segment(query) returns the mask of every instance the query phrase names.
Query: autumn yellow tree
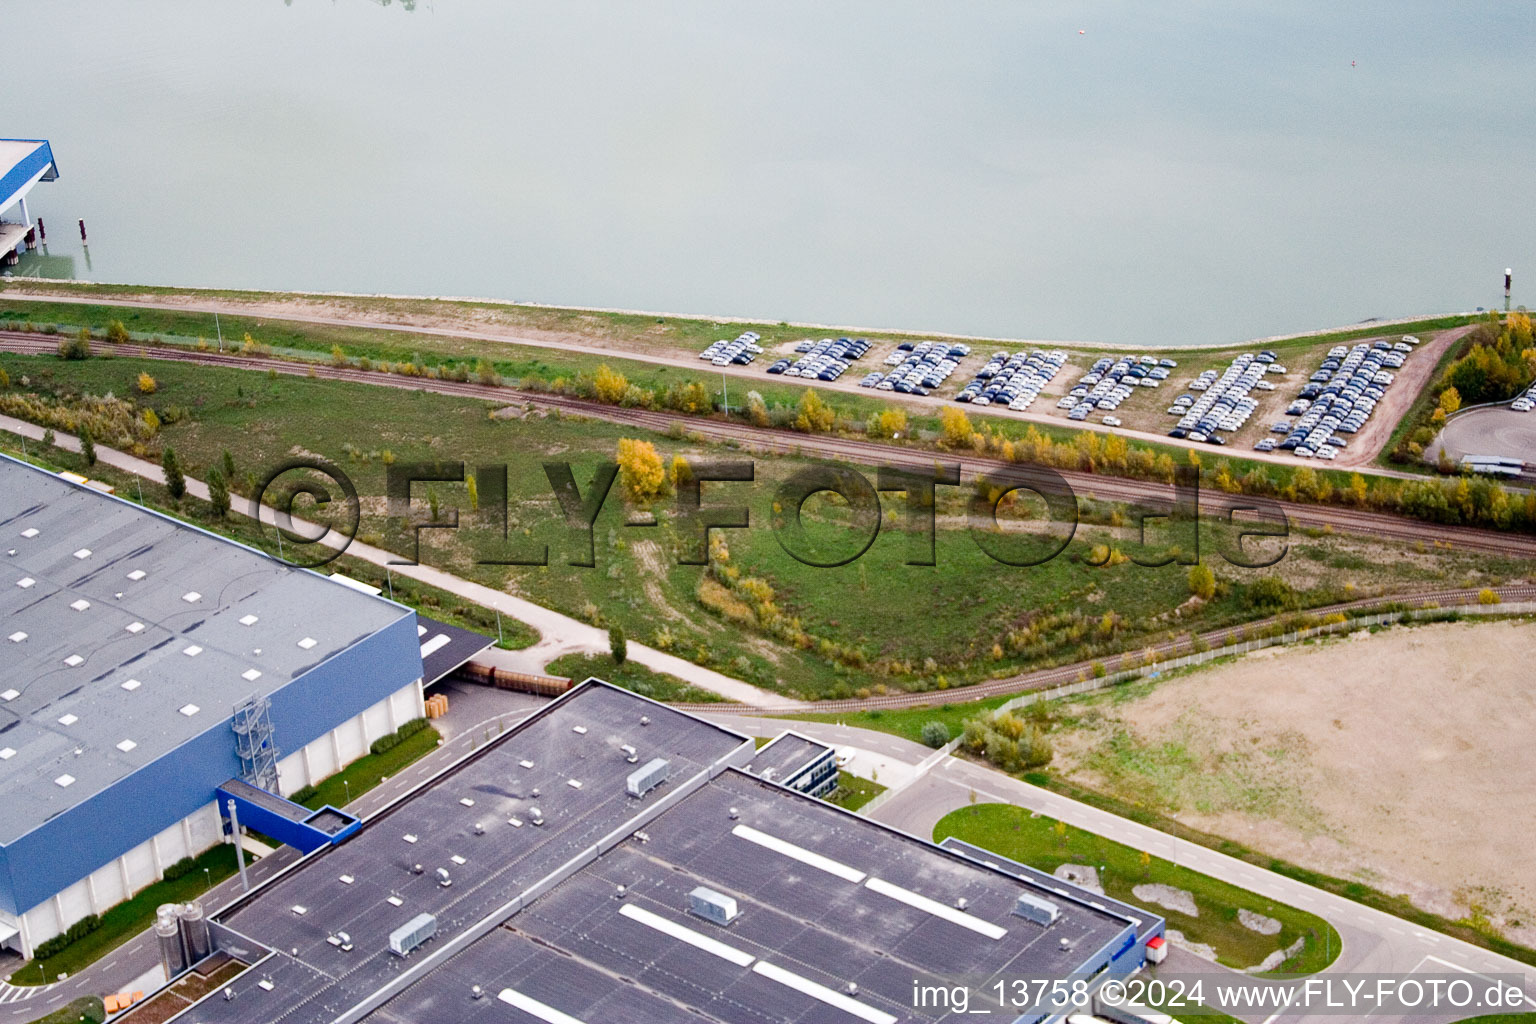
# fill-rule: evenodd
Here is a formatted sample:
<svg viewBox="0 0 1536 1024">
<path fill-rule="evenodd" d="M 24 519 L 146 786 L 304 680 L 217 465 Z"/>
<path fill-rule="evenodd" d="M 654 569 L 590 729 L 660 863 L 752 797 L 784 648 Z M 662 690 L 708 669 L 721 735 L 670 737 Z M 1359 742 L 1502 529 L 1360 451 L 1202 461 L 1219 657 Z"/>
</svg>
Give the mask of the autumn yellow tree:
<svg viewBox="0 0 1536 1024">
<path fill-rule="evenodd" d="M 671 462 L 669 473 L 672 484 L 674 488 L 680 487 L 692 480 L 693 476 L 689 462 L 683 454 L 675 454 Z"/>
<path fill-rule="evenodd" d="M 155 379 L 146 372 L 141 371 L 138 375 L 137 380 L 137 387 L 140 392 L 147 395 L 155 393 L 157 389 L 157 383 Z"/>
<path fill-rule="evenodd" d="M 1216 582 L 1212 570 L 1202 562 L 1191 567 L 1188 574 L 1188 586 L 1191 594 L 1203 600 L 1210 600 L 1214 595 Z"/>
<path fill-rule="evenodd" d="M 832 429 L 836 419 L 835 411 L 823 401 L 815 389 L 807 388 L 798 404 L 797 416 L 794 423 L 795 428 L 803 432 L 812 433 L 826 432 Z"/>
<path fill-rule="evenodd" d="M 1453 385 L 1442 391 L 1437 405 L 1448 415 L 1457 411 L 1461 407 L 1462 401 L 1460 393 Z"/>
<path fill-rule="evenodd" d="M 869 436 L 881 438 L 894 438 L 908 433 L 908 420 L 905 412 L 895 408 L 889 408 L 871 415 L 866 425 L 866 431 Z"/>
<path fill-rule="evenodd" d="M 964 411 L 954 406 L 945 406 L 941 411 L 940 417 L 941 435 L 941 444 L 951 447 L 969 446 L 975 433 L 974 428 Z"/>
<path fill-rule="evenodd" d="M 667 485 L 667 473 L 662 461 L 653 444 L 647 441 L 625 438 L 618 441 L 617 460 L 620 470 L 620 484 L 627 498 L 637 504 L 648 503 L 661 495 Z"/>
<path fill-rule="evenodd" d="M 615 404 L 622 400 L 629 386 L 627 379 L 623 374 L 614 371 L 605 364 L 601 364 L 598 368 L 593 379 L 594 396 L 601 402 Z"/>
</svg>

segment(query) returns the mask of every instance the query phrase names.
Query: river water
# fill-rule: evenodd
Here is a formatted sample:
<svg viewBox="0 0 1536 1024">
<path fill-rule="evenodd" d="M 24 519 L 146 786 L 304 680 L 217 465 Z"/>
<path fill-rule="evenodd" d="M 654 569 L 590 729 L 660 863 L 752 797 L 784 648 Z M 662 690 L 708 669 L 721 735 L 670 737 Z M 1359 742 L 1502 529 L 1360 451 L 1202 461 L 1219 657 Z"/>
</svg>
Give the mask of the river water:
<svg viewBox="0 0 1536 1024">
<path fill-rule="evenodd" d="M 12 59 L 0 99 L 0 136 L 51 138 L 62 177 L 32 192 L 51 245 L 19 272 L 119 282 L 453 295 L 1134 344 L 1209 343 L 1392 316 L 1502 305 L 1502 268 L 1515 266 L 1517 303 L 1536 277 L 1536 81 L 1525 46 L 1536 36 L 1536 6 L 1528 3 L 1120 2 L 641 2 L 138 0 L 134 3 L 0 0 L 0 24 Z M 81 247 L 74 221 L 85 219 L 91 247 Z"/>
</svg>

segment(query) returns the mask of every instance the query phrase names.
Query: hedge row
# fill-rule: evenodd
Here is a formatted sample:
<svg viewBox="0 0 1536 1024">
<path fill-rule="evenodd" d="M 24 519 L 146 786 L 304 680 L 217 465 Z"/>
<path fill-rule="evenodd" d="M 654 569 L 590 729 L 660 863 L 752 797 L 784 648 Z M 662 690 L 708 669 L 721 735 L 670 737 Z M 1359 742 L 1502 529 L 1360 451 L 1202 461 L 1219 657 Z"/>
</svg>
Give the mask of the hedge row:
<svg viewBox="0 0 1536 1024">
<path fill-rule="evenodd" d="M 424 718 L 419 718 L 407 722 L 394 732 L 379 738 L 370 745 L 370 752 L 375 755 L 383 754 L 397 746 L 406 739 L 428 727 L 428 721 Z"/>
</svg>

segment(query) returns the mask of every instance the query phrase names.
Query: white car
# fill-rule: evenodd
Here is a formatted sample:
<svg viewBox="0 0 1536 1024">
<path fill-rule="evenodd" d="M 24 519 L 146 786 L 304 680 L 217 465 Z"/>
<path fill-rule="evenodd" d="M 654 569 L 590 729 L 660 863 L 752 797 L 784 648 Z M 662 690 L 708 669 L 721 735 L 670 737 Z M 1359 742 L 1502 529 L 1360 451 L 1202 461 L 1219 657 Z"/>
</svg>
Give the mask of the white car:
<svg viewBox="0 0 1536 1024">
<path fill-rule="evenodd" d="M 1536 405 L 1532 400 L 1525 398 L 1521 398 L 1513 402 L 1511 407 L 1514 411 L 1525 412 L 1531 411 Z"/>
<path fill-rule="evenodd" d="M 1106 416 L 1102 421 L 1104 425 L 1114 427 L 1122 426 L 1122 420 L 1115 416 Z"/>
</svg>

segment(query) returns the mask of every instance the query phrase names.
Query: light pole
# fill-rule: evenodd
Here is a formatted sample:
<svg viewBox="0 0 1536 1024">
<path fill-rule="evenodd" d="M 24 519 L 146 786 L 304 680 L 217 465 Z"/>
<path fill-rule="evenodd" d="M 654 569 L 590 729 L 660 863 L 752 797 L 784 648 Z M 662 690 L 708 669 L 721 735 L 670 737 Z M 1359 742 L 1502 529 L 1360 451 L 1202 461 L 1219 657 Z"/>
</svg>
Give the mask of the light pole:
<svg viewBox="0 0 1536 1024">
<path fill-rule="evenodd" d="M 350 793 L 350 787 L 349 780 L 344 779 L 344 789 L 346 796 L 345 801 L 348 806 L 351 802 Z"/>
<path fill-rule="evenodd" d="M 204 868 L 205 876 L 205 890 L 211 890 L 212 886 L 211 879 L 211 870 L 207 867 Z"/>
</svg>

